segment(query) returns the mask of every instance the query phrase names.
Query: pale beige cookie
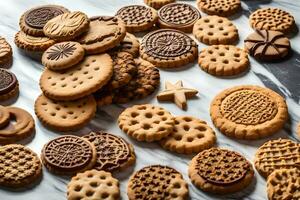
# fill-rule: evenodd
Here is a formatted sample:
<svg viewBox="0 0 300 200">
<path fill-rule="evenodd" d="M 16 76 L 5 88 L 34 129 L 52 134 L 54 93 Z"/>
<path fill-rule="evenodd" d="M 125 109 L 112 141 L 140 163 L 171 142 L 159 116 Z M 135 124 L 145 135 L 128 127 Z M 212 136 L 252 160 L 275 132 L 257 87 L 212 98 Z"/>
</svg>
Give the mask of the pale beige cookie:
<svg viewBox="0 0 300 200">
<path fill-rule="evenodd" d="M 296 200 L 300 199 L 300 169 L 294 168 L 292 169 L 282 169 L 276 170 L 269 175 L 267 181 L 267 189 L 268 199 L 271 200 Z"/>
<path fill-rule="evenodd" d="M 241 4 L 240 0 L 198 0 L 197 3 L 199 9 L 205 13 L 209 15 L 215 15 L 222 16 L 226 17 L 234 14 L 241 10 Z"/>
<path fill-rule="evenodd" d="M 224 134 L 230 137 L 240 139 L 253 140 L 269 136 L 277 132 L 282 128 L 288 117 L 287 106 L 285 100 L 277 93 L 269 89 L 252 85 L 241 85 L 243 86 L 238 86 L 227 89 L 217 95 L 211 103 L 210 112 L 211 118 L 215 126 Z"/>
<path fill-rule="evenodd" d="M 133 55 L 134 57 L 138 57 L 139 53 L 139 48 L 140 46 L 139 41 L 133 34 L 127 33 L 126 34 L 126 35 L 122 42 L 121 41 L 120 45 L 114 48 L 115 51 L 120 51 L 120 52 L 124 51 L 129 53 Z"/>
<path fill-rule="evenodd" d="M 35 102 L 35 112 L 40 121 L 47 127 L 54 130 L 61 131 L 68 131 L 77 130 L 83 127 L 94 117 L 96 110 L 96 104 L 95 100 L 92 96 L 88 96 L 84 98 L 80 99 L 76 101 L 64 101 L 64 102 L 52 100 L 43 95 L 40 95 Z"/>
<path fill-rule="evenodd" d="M 257 170 L 263 177 L 267 178 L 274 170 L 281 169 L 287 169 L 296 168 L 300 169 L 299 162 L 300 164 L 300 144 L 289 139 L 283 139 L 279 138 L 281 139 L 272 140 L 265 143 L 258 149 L 255 155 L 254 163 Z"/>
<path fill-rule="evenodd" d="M 40 81 L 40 86 L 44 94 L 48 97 L 52 99 L 64 101 L 75 100 L 93 93 L 103 87 L 109 81 L 112 76 L 113 72 L 113 66 L 111 57 L 107 54 L 100 54 L 98 55 L 94 55 L 86 56 L 83 61 L 79 63 L 73 67 L 62 72 L 57 72 L 45 69 L 41 76 Z"/>
<path fill-rule="evenodd" d="M 234 24 L 229 20 L 226 18 L 217 16 L 213 15 L 215 16 L 209 16 L 203 17 L 197 21 L 194 25 L 193 30 L 193 35 L 201 42 L 208 45 L 225 44 L 231 44 L 235 43 L 238 39 L 238 31 Z"/>
<path fill-rule="evenodd" d="M 168 111 L 161 107 L 156 106 L 149 104 L 142 105 L 136 105 L 126 109 L 119 115 L 118 122 L 120 129 L 130 136 L 133 137 L 139 141 L 145 141 L 150 142 L 160 140 L 165 137 L 169 135 L 172 131 L 174 126 L 174 120 L 172 115 Z"/>
<path fill-rule="evenodd" d="M 175 2 L 175 0 L 144 0 L 144 1 L 147 5 L 156 9 L 158 9 L 165 5 L 167 5 L 167 4 Z"/>
<path fill-rule="evenodd" d="M 206 48 L 202 49 L 199 55 L 198 59 L 198 63 L 202 70 L 212 75 L 219 76 L 228 76 L 237 75 L 247 70 L 250 64 L 249 62 L 248 55 L 245 50 L 244 50 L 232 45 L 213 45 Z"/>
<path fill-rule="evenodd" d="M 216 141 L 215 133 L 211 127 L 204 121 L 190 116 L 178 116 L 174 118 L 175 124 L 172 133 L 168 136 L 160 141 L 163 148 L 179 153 L 183 153 L 187 154 L 196 153 L 209 148 L 213 146 Z"/>
<path fill-rule="evenodd" d="M 119 200 L 120 196 L 119 181 L 113 177 L 109 172 L 94 170 L 92 170 L 88 170 L 84 172 L 78 174 L 72 178 L 67 187 L 67 200 L 77 200 L 81 199 L 88 200 Z"/>
</svg>

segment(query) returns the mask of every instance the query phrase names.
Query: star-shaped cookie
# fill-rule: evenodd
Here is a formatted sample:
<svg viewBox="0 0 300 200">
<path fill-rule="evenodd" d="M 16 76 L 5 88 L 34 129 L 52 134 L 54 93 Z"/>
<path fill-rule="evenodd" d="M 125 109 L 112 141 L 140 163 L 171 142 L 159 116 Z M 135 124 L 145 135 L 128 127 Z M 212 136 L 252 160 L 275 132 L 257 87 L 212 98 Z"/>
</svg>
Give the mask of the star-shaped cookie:
<svg viewBox="0 0 300 200">
<path fill-rule="evenodd" d="M 198 92 L 197 90 L 188 88 L 184 88 L 183 85 L 182 81 L 178 81 L 174 84 L 170 83 L 171 82 L 166 81 L 165 86 L 165 90 L 157 95 L 157 99 L 160 101 L 174 101 L 177 106 L 185 110 L 187 106 L 187 98 L 191 98 L 195 96 Z"/>
</svg>

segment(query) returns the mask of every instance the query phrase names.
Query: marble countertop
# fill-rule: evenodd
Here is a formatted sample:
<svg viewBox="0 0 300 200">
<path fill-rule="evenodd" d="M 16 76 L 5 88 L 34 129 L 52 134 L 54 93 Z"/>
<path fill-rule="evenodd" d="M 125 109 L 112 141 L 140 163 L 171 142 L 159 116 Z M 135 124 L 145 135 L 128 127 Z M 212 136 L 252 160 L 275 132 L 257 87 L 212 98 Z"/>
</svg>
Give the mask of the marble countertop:
<svg viewBox="0 0 300 200">
<path fill-rule="evenodd" d="M 299 33 L 291 38 L 293 53 L 288 60 L 277 63 L 259 63 L 251 58 L 251 67 L 250 71 L 236 78 L 217 78 L 206 73 L 199 68 L 196 63 L 175 71 L 160 70 L 161 74 L 161 85 L 159 91 L 163 89 L 165 80 L 175 82 L 179 79 L 183 80 L 184 85 L 199 90 L 198 98 L 193 99 L 188 101 L 188 111 L 182 111 L 172 103 L 158 103 L 154 94 L 148 98 L 125 105 L 113 105 L 104 107 L 98 110 L 96 116 L 89 125 L 76 134 L 82 134 L 94 130 L 104 130 L 123 137 L 133 144 L 138 159 L 134 166 L 121 173 L 113 174 L 120 180 L 121 194 L 123 200 L 127 199 L 126 189 L 129 176 L 135 171 L 145 166 L 155 164 L 167 165 L 173 167 L 182 173 L 185 179 L 189 183 L 190 199 L 195 200 L 225 199 L 230 200 L 240 199 L 251 200 L 262 200 L 267 199 L 266 192 L 266 181 L 257 173 L 252 184 L 241 192 L 226 196 L 220 196 L 204 193 L 192 185 L 187 175 L 187 166 L 193 156 L 179 155 L 162 149 L 158 144 L 138 142 L 130 138 L 117 127 L 117 117 L 125 107 L 139 103 L 147 103 L 158 104 L 166 108 L 174 115 L 191 115 L 206 121 L 213 127 L 209 114 L 209 105 L 214 96 L 225 88 L 243 84 L 263 85 L 277 91 L 285 97 L 289 108 L 290 119 L 283 130 L 268 138 L 256 141 L 239 141 L 228 138 L 216 130 L 217 138 L 217 146 L 238 151 L 252 162 L 256 149 L 266 141 L 273 138 L 288 137 L 297 140 L 296 131 L 297 122 L 300 121 L 300 40 Z M 6 38 L 13 47 L 13 65 L 10 70 L 15 73 L 20 83 L 20 94 L 16 102 L 9 102 L 10 104 L 27 110 L 34 116 L 36 124 L 36 134 L 33 140 L 26 144 L 36 152 L 40 153 L 42 146 L 51 139 L 60 135 L 43 127 L 34 114 L 34 101 L 41 92 L 38 83 L 43 68 L 41 64 L 21 54 L 13 42 L 15 33 L 19 30 L 18 21 L 22 13 L 33 6 L 48 4 L 60 4 L 71 10 L 81 10 L 90 16 L 99 15 L 114 15 L 120 7 L 132 4 L 143 4 L 143 0 L 111 0 L 107 1 L 101 0 L 28 0 L 24 1 L 16 0 L 0 0 L 1 11 L 0 16 L 0 35 Z M 66 185 L 70 179 L 53 175 L 44 169 L 41 183 L 35 187 L 16 191 L 0 188 L 0 200 L 15 200 L 22 199 L 39 200 L 43 198 L 49 200 L 66 200 Z M 300 1 L 282 0 L 242 0 L 243 11 L 230 19 L 238 27 L 240 38 L 238 46 L 243 48 L 243 41 L 252 30 L 249 25 L 248 20 L 249 14 L 260 7 L 278 7 L 290 12 L 295 18 L 298 29 L 300 21 Z M 180 1 L 196 6 L 196 1 Z M 199 43 L 199 50 L 206 46 Z"/>
</svg>

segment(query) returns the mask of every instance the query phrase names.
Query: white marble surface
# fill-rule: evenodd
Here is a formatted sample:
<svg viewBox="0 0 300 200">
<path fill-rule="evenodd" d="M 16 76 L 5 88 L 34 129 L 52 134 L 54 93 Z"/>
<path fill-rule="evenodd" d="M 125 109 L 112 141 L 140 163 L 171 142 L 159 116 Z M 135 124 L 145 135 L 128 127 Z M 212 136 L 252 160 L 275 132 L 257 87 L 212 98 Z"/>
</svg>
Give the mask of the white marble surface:
<svg viewBox="0 0 300 200">
<path fill-rule="evenodd" d="M 291 39 L 292 48 L 295 52 L 288 61 L 274 64 L 263 64 L 251 59 L 251 70 L 242 76 L 229 79 L 218 78 L 208 75 L 199 68 L 196 63 L 176 71 L 167 71 L 161 70 L 161 82 L 168 80 L 174 82 L 181 78 L 185 86 L 195 88 L 199 90 L 198 98 L 188 101 L 188 111 L 181 110 L 171 103 L 158 103 L 154 95 L 144 100 L 133 102 L 129 105 L 144 102 L 161 105 L 169 110 L 175 115 L 189 115 L 197 117 L 206 121 L 213 127 L 209 114 L 209 108 L 210 102 L 215 95 L 226 88 L 237 85 L 246 84 L 265 85 L 281 92 L 285 97 L 289 106 L 290 122 L 286 124 L 284 129 L 270 138 L 252 142 L 229 139 L 216 130 L 217 138 L 217 145 L 221 147 L 236 150 L 252 161 L 257 148 L 266 141 L 272 138 L 287 137 L 297 140 L 295 130 L 297 122 L 300 121 L 300 108 L 299 104 L 300 94 L 300 42 L 299 33 Z M 81 10 L 90 16 L 97 15 L 114 15 L 120 7 L 132 4 L 143 4 L 142 0 L 69 0 L 0 0 L 0 35 L 6 38 L 13 47 L 14 57 L 14 62 L 11 70 L 16 74 L 20 84 L 20 96 L 12 105 L 26 109 L 34 116 L 36 123 L 36 134 L 33 140 L 27 145 L 38 153 L 46 142 L 60 134 L 48 130 L 42 126 L 34 114 L 33 106 L 36 98 L 41 92 L 38 83 L 40 75 L 43 69 L 42 65 L 20 54 L 13 42 L 14 36 L 19 29 L 18 22 L 19 18 L 23 12 L 34 6 L 46 4 L 60 4 L 72 10 Z M 122 173 L 114 174 L 120 181 L 122 199 L 127 200 L 126 190 L 128 178 L 132 172 L 148 165 L 155 164 L 168 165 L 175 168 L 183 174 L 185 179 L 189 183 L 190 199 L 194 200 L 207 199 L 223 199 L 232 200 L 236 199 L 261 200 L 267 199 L 266 194 L 266 181 L 256 173 L 255 181 L 247 188 L 239 193 L 227 196 L 217 196 L 204 193 L 193 186 L 187 176 L 187 166 L 192 156 L 185 156 L 168 152 L 155 143 L 144 143 L 133 140 L 119 130 L 116 121 L 119 114 L 125 105 L 112 105 L 98 110 L 96 117 L 87 127 L 82 130 L 79 134 L 85 133 L 92 129 L 105 130 L 125 138 L 134 145 L 137 158 L 136 165 Z M 70 179 L 55 176 L 49 173 L 44 169 L 43 178 L 40 184 L 35 187 L 20 191 L 10 191 L 6 189 L 0 188 L 0 200 L 16 200 L 23 199 L 38 200 L 42 199 L 53 200 L 61 200 L 66 199 L 66 185 Z M 242 2 L 243 12 L 239 15 L 232 17 L 233 22 L 238 28 L 240 36 L 238 46 L 242 47 L 244 38 L 252 31 L 248 23 L 248 16 L 250 12 L 260 7 L 278 7 L 289 11 L 295 18 L 298 28 L 300 21 L 300 1 L 280 0 L 246 0 Z M 182 1 L 196 6 L 195 1 Z M 206 46 L 199 44 L 199 49 Z M 165 86 L 162 83 L 159 91 Z"/>
</svg>

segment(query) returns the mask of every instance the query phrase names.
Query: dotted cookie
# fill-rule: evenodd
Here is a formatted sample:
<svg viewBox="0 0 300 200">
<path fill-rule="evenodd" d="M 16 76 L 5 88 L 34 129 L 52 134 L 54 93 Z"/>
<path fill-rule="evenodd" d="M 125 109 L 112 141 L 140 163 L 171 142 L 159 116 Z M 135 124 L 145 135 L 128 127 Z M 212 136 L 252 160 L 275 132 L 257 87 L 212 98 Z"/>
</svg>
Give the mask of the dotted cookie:
<svg viewBox="0 0 300 200">
<path fill-rule="evenodd" d="M 208 45 L 225 44 L 231 44 L 235 43 L 238 39 L 238 31 L 234 24 L 229 20 L 227 18 L 216 16 L 207 16 L 200 19 L 194 24 L 193 31 L 193 35 L 201 42 Z"/>
<path fill-rule="evenodd" d="M 252 181 L 254 177 L 254 172 L 252 167 L 249 161 L 248 161 L 242 156 L 236 152 L 223 149 L 215 148 L 210 148 L 212 149 L 205 150 L 201 152 L 193 158 L 190 164 L 188 173 L 191 180 L 193 184 L 203 191 L 208 192 L 222 194 L 233 193 L 241 190 L 248 186 Z"/>
<path fill-rule="evenodd" d="M 19 84 L 17 79 L 15 75 L 11 72 L 5 69 L 1 69 L 0 67 L 0 101 L 4 101 L 12 98 L 17 96 L 19 92 Z"/>
<path fill-rule="evenodd" d="M 9 68 L 12 64 L 12 58 L 13 60 L 12 53 L 13 55 L 11 46 L 6 40 L 6 39 L 0 36 L 0 68 Z"/>
<path fill-rule="evenodd" d="M 163 6 L 168 4 L 171 3 L 175 2 L 175 0 L 144 0 L 145 4 L 147 4 L 149 6 L 154 8 L 155 9 L 159 9 Z"/>
<path fill-rule="evenodd" d="M 150 142 L 160 140 L 165 137 L 169 135 L 172 131 L 174 126 L 174 120 L 172 115 L 166 110 L 164 108 L 148 104 L 142 105 L 136 105 L 126 109 L 119 115 L 118 122 L 120 129 L 130 136 L 133 137 L 139 141 L 145 141 Z"/>
<path fill-rule="evenodd" d="M 127 192 L 129 200 L 152 199 L 169 200 L 174 199 L 187 200 L 189 191 L 188 190 L 188 186 L 180 173 L 176 170 L 170 167 L 166 166 L 156 165 L 151 165 L 153 166 L 148 166 L 141 169 L 133 174 L 130 178 L 128 183 Z"/>
<path fill-rule="evenodd" d="M 198 0 L 197 3 L 199 9 L 205 13 L 209 15 L 216 15 L 225 17 L 230 16 L 238 12 L 241 8 L 241 4 L 240 0 Z"/>
<path fill-rule="evenodd" d="M 230 88 L 223 91 L 215 97 L 211 104 L 210 111 L 211 118 L 215 126 L 224 134 L 230 137 L 241 139 L 252 140 L 266 137 L 275 133 L 281 129 L 288 118 L 287 107 L 285 100 L 278 94 L 270 89 L 264 88 L 257 86 L 245 85 Z"/>
<path fill-rule="evenodd" d="M 244 50 L 232 45 L 213 45 L 206 48 L 202 49 L 199 55 L 198 63 L 202 70 L 212 75 L 219 76 L 228 76 L 237 75 L 247 70 L 250 64 L 249 62 L 248 55 L 245 50 Z"/>
<path fill-rule="evenodd" d="M 119 46 L 116 47 L 112 50 L 115 51 L 124 52 L 124 51 L 129 53 L 133 55 L 135 58 L 139 56 L 139 50 L 140 46 L 139 41 L 133 34 L 127 33 L 126 34 L 126 35 L 122 42 L 121 42 Z"/>
</svg>

